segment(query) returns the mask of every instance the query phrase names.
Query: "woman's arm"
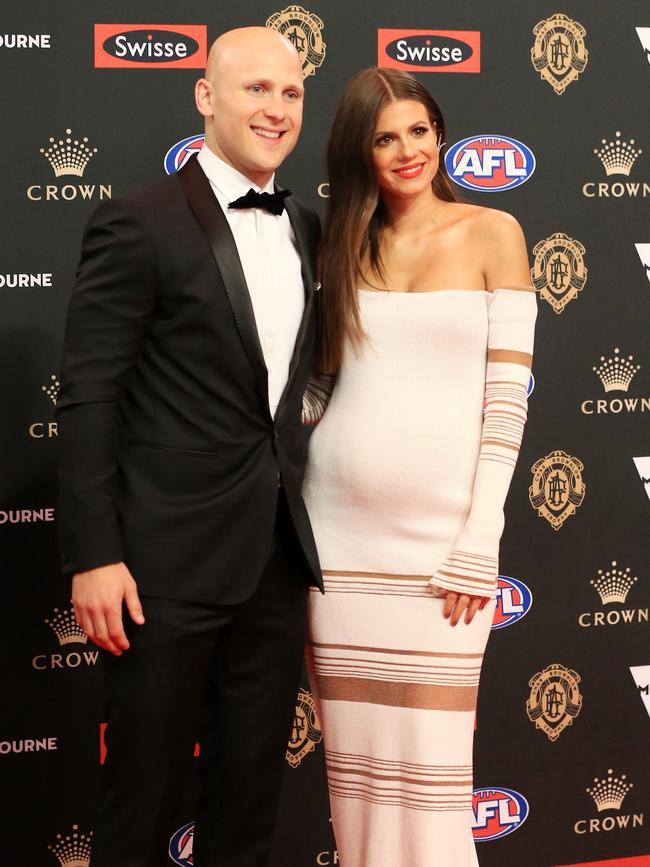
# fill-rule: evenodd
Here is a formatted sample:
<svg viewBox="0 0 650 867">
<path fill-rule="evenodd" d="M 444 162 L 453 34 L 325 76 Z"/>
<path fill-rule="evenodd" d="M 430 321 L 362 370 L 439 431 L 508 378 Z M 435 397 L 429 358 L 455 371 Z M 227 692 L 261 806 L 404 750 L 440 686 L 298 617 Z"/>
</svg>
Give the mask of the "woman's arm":
<svg viewBox="0 0 650 867">
<path fill-rule="evenodd" d="M 518 455 L 527 414 L 527 393 L 530 377 L 536 309 L 535 293 L 531 286 L 525 242 L 520 228 L 514 219 L 500 212 L 489 211 L 489 225 L 483 227 L 484 238 L 486 287 L 492 293 L 488 299 L 488 340 L 486 366 L 485 407 L 480 449 L 468 518 L 450 553 L 430 581 L 433 586 L 467 599 L 463 608 L 471 604 L 469 597 L 495 597 L 498 568 L 498 550 L 504 522 L 503 509 Z"/>
</svg>

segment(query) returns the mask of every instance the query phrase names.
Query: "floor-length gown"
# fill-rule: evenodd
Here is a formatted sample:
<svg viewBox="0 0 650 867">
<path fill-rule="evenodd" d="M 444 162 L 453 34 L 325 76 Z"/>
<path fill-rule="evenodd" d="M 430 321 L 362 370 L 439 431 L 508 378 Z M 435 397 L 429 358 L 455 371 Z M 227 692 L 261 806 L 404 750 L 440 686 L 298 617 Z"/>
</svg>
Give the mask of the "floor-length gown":
<svg viewBox="0 0 650 867">
<path fill-rule="evenodd" d="M 323 570 L 326 593 L 310 592 L 312 653 L 323 729 L 333 823 L 341 867 L 479 867 L 471 831 L 472 749 L 476 701 L 482 659 L 494 611 L 494 598 L 470 623 L 453 626 L 443 617 L 444 593 L 449 589 L 493 596 L 503 506 L 525 420 L 527 372 L 522 360 L 531 349 L 535 304 L 533 292 L 507 288 L 494 291 L 447 290 L 417 293 L 359 290 L 361 317 L 367 339 L 358 353 L 348 347 L 329 406 L 312 436 L 304 491 Z M 473 526 L 475 499 L 482 506 L 494 493 L 490 532 L 483 536 L 480 513 Z M 475 540 L 490 537 L 492 543 L 483 547 Z"/>
</svg>

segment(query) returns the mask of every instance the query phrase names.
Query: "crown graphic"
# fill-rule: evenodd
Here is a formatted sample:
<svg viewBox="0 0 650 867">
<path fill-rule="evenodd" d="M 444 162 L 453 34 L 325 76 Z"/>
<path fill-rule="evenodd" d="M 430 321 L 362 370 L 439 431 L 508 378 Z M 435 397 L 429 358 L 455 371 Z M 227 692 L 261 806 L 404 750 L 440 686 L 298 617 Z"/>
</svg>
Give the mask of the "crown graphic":
<svg viewBox="0 0 650 867">
<path fill-rule="evenodd" d="M 93 831 L 86 834 L 79 834 L 78 829 L 79 825 L 72 825 L 72 832 L 66 835 L 57 834 L 55 843 L 48 845 L 48 849 L 57 857 L 61 867 L 89 867 L 90 861 Z"/>
<path fill-rule="evenodd" d="M 55 406 L 57 401 L 60 384 L 56 375 L 53 374 L 50 378 L 51 381 L 50 384 L 42 386 L 42 390 L 52 401 Z"/>
<path fill-rule="evenodd" d="M 53 137 L 49 138 L 50 146 L 46 149 L 40 147 L 40 152 L 46 157 L 53 169 L 56 177 L 66 175 L 83 176 L 86 167 L 91 158 L 97 153 L 97 148 L 90 148 L 87 143 L 89 138 L 85 137 L 81 140 L 71 138 L 71 129 L 67 128 L 66 133 L 66 138 L 57 140 Z"/>
<path fill-rule="evenodd" d="M 614 348 L 614 358 L 605 359 L 605 357 L 601 356 L 599 365 L 592 368 L 595 373 L 599 376 L 606 392 L 617 391 L 622 391 L 627 392 L 632 380 L 640 368 L 640 365 L 633 364 L 633 356 L 631 355 L 626 358 L 619 356 L 620 348 Z"/>
<path fill-rule="evenodd" d="M 622 774 L 620 778 L 613 776 L 613 772 L 610 768 L 607 773 L 607 777 L 601 780 L 594 778 L 594 786 L 585 790 L 592 797 L 599 812 L 610 809 L 619 810 L 621 807 L 624 799 L 634 785 L 626 782 L 626 775 Z"/>
<path fill-rule="evenodd" d="M 598 569 L 598 577 L 590 582 L 600 596 L 602 603 L 606 605 L 615 602 L 625 603 L 629 592 L 631 588 L 638 579 L 637 577 L 630 574 L 631 570 L 628 566 L 625 570 L 617 569 L 617 561 L 612 561 L 611 569 L 604 571 Z"/>
<path fill-rule="evenodd" d="M 68 644 L 78 643 L 87 644 L 87 636 L 77 621 L 72 609 L 58 610 L 60 609 L 54 608 L 54 615 L 50 618 L 44 621 L 54 632 L 61 646 Z"/>
<path fill-rule="evenodd" d="M 629 176 L 632 167 L 637 158 L 643 150 L 634 148 L 635 140 L 631 139 L 629 143 L 620 139 L 621 133 L 617 130 L 615 142 L 602 139 L 602 143 L 603 147 L 594 149 L 594 153 L 599 157 L 605 169 L 607 176 L 618 174 Z"/>
</svg>

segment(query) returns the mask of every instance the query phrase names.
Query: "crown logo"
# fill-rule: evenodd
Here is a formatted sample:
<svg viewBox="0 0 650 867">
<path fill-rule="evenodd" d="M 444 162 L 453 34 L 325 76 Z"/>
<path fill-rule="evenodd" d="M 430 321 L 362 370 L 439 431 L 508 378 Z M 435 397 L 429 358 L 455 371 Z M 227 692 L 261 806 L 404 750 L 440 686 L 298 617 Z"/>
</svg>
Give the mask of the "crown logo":
<svg viewBox="0 0 650 867">
<path fill-rule="evenodd" d="M 66 133 L 66 138 L 57 140 L 53 137 L 49 138 L 50 146 L 46 149 L 40 147 L 40 153 L 42 153 L 51 165 L 56 177 L 67 175 L 82 176 L 90 159 L 96 154 L 98 149 L 89 147 L 87 136 L 80 140 L 71 138 L 71 129 L 67 128 Z"/>
<path fill-rule="evenodd" d="M 614 358 L 605 359 L 605 357 L 601 356 L 599 365 L 592 368 L 594 372 L 598 375 L 603 385 L 606 392 L 617 391 L 622 391 L 627 392 L 633 378 L 640 369 L 640 365 L 633 364 L 633 356 L 631 355 L 626 358 L 619 356 L 620 348 L 614 348 Z"/>
<path fill-rule="evenodd" d="M 599 812 L 610 809 L 617 810 L 621 808 L 624 799 L 634 784 L 626 783 L 626 775 L 622 774 L 620 778 L 613 776 L 613 772 L 610 768 L 607 773 L 607 777 L 601 780 L 594 778 L 594 786 L 585 790 L 592 797 Z"/>
<path fill-rule="evenodd" d="M 629 143 L 621 140 L 621 133 L 617 130 L 615 142 L 602 140 L 603 147 L 594 149 L 594 153 L 599 157 L 605 169 L 607 176 L 619 174 L 629 176 L 632 167 L 637 158 L 643 151 L 639 149 L 634 148 L 635 140 L 631 139 Z"/>
<path fill-rule="evenodd" d="M 57 608 L 54 608 L 54 615 L 50 618 L 44 621 L 54 632 L 61 646 L 69 644 L 78 643 L 87 644 L 87 636 L 77 621 L 73 609 L 66 609 L 61 611 Z"/>
<path fill-rule="evenodd" d="M 617 561 L 612 561 L 611 569 L 604 571 L 599 569 L 597 578 L 589 582 L 596 590 L 600 596 L 602 603 L 605 605 L 615 602 L 625 603 L 629 592 L 633 585 L 637 582 L 638 578 L 630 574 L 631 570 L 628 566 L 624 571 L 617 568 Z"/>
<path fill-rule="evenodd" d="M 57 403 L 58 395 L 60 384 L 56 375 L 52 375 L 50 378 L 50 384 L 42 386 L 42 391 L 51 399 L 53 404 L 56 405 Z"/>
<path fill-rule="evenodd" d="M 93 831 L 86 834 L 79 834 L 78 829 L 79 825 L 72 825 L 72 833 L 66 835 L 56 834 L 56 843 L 48 845 L 48 849 L 55 855 L 58 860 L 61 867 L 89 867 L 90 861 Z"/>
</svg>

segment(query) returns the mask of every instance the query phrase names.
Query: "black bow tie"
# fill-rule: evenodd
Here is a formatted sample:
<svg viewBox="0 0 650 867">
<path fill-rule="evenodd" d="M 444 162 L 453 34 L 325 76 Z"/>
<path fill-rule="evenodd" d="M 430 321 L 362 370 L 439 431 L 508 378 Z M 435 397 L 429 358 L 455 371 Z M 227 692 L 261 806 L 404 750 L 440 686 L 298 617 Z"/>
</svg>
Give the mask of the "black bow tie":
<svg viewBox="0 0 650 867">
<path fill-rule="evenodd" d="M 275 192 L 272 194 L 265 192 L 259 193 L 251 188 L 245 195 L 229 203 L 228 207 L 236 209 L 260 208 L 276 215 L 281 215 L 284 209 L 284 199 L 291 195 L 291 191 L 287 189 Z"/>
</svg>

